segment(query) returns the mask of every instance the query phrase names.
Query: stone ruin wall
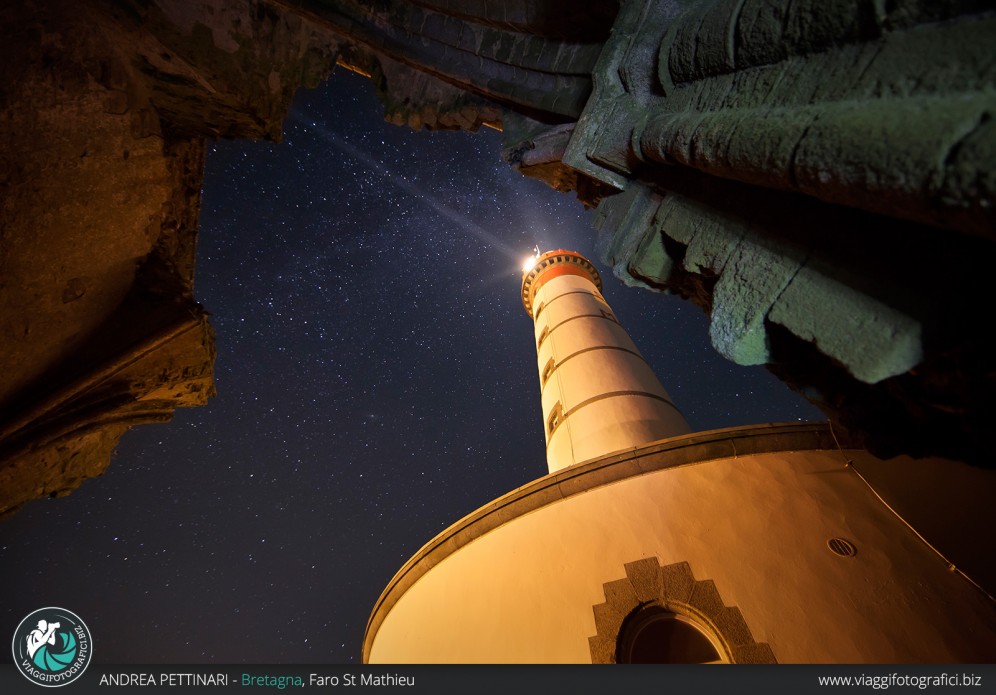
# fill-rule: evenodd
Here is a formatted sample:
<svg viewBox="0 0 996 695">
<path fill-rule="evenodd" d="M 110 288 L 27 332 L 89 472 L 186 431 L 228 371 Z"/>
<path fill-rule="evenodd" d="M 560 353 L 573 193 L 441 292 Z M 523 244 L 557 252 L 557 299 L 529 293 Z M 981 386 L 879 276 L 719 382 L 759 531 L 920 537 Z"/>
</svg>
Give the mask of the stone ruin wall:
<svg viewBox="0 0 996 695">
<path fill-rule="evenodd" d="M 711 315 L 710 335 L 718 351 L 740 364 L 763 364 L 821 407 L 848 438 L 882 453 L 940 454 L 985 465 L 996 375 L 985 324 L 993 294 L 987 275 L 994 249 L 996 13 L 992 2 L 723 0 L 571 3 L 563 0 L 494 3 L 316 0 L 57 0 L 6 4 L 0 11 L 4 76 L 0 116 L 0 178 L 4 192 L 0 218 L 0 514 L 9 513 L 29 499 L 65 494 L 104 469 L 120 435 L 134 424 L 167 421 L 176 407 L 202 405 L 213 392 L 213 338 L 204 310 L 193 300 L 194 252 L 205 142 L 216 137 L 277 139 L 295 89 L 319 84 L 337 63 L 369 75 L 392 122 L 418 128 L 503 127 L 507 162 L 594 207 L 601 257 L 626 284 L 684 295 Z"/>
</svg>

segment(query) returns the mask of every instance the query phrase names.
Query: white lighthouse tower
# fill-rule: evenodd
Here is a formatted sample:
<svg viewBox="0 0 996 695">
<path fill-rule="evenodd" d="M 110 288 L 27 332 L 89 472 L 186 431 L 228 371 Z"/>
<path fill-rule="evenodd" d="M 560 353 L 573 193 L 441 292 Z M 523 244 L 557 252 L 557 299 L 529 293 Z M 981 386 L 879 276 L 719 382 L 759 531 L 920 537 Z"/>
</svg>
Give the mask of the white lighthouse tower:
<svg viewBox="0 0 996 695">
<path fill-rule="evenodd" d="M 828 423 L 754 424 L 693 433 L 602 297 L 600 276 L 587 258 L 559 249 L 532 258 L 523 270 L 522 302 L 534 322 L 550 472 L 485 504 L 429 540 L 393 577 L 371 611 L 362 649 L 364 663 L 404 663 L 991 663 L 996 661 L 996 600 L 969 572 L 989 577 L 990 547 L 963 541 L 990 516 L 985 508 L 959 524 L 936 523 L 933 507 L 991 488 L 993 475 L 949 461 L 883 460 L 838 436 Z"/>
<path fill-rule="evenodd" d="M 557 249 L 529 259 L 523 269 L 521 292 L 523 306 L 534 322 L 548 467 L 551 473 L 581 462 L 662 439 L 685 434 L 691 429 L 600 293 L 603 286 L 598 271 L 588 259 L 573 251 Z"/>
</svg>

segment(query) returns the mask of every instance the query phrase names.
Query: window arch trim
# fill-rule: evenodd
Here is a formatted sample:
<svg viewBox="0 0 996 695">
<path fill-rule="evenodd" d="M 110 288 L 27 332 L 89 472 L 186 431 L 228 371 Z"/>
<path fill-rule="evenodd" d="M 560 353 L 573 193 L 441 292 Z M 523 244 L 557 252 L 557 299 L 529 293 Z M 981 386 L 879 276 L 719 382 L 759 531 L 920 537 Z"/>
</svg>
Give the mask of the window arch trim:
<svg viewBox="0 0 996 695">
<path fill-rule="evenodd" d="M 709 638 L 727 663 L 777 663 L 769 644 L 755 641 L 739 608 L 725 605 L 713 580 L 696 580 L 687 561 L 662 566 L 656 556 L 624 564 L 625 578 L 602 584 L 606 602 L 592 606 L 597 633 L 588 639 L 592 663 L 616 663 L 618 642 L 625 618 L 643 606 L 653 604 L 684 617 Z"/>
</svg>

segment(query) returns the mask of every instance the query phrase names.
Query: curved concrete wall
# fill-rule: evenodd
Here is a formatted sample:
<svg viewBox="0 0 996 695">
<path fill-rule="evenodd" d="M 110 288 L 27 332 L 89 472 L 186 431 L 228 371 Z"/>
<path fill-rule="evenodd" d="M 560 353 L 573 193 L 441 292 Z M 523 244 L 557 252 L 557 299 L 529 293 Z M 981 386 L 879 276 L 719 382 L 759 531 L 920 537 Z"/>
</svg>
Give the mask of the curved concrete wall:
<svg viewBox="0 0 996 695">
<path fill-rule="evenodd" d="M 760 452 L 693 463 L 688 457 L 762 448 L 741 436 L 743 429 L 726 437 L 708 433 L 681 438 L 633 454 L 616 456 L 545 477 L 491 504 L 442 534 L 400 572 L 373 613 L 363 655 L 370 662 L 539 662 L 590 663 L 589 638 L 597 633 L 592 606 L 606 602 L 603 584 L 625 578 L 624 564 L 655 557 L 664 565 L 687 562 L 696 580 L 712 580 L 724 605 L 739 608 L 755 642 L 767 643 L 778 662 L 895 663 L 991 662 L 996 659 L 996 603 L 956 573 L 881 502 L 846 464 L 847 451 L 825 450 Z M 846 538 L 858 549 L 855 557 L 840 557 L 827 549 L 830 538 Z M 704 449 L 698 443 L 713 435 L 713 442 Z M 406 577 L 418 577 L 404 588 Z M 778 429 L 765 425 L 753 431 Z"/>
</svg>

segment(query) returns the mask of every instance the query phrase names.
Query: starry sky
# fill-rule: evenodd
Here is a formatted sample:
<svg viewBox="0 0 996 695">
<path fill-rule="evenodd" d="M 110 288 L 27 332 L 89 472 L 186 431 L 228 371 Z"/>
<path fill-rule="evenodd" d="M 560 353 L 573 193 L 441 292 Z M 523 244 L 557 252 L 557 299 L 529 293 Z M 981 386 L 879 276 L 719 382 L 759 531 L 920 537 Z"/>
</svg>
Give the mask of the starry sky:
<svg viewBox="0 0 996 695">
<path fill-rule="evenodd" d="M 762 368 L 744 368 L 725 361 L 710 347 L 705 314 L 678 298 L 623 287 L 595 257 L 592 214 L 571 197 L 527 179 L 500 161 L 500 133 L 418 133 L 384 123 L 372 87 L 361 77 L 339 69 L 323 87 L 298 93 L 280 144 L 224 141 L 210 146 L 203 191 L 195 295 L 212 315 L 217 336 L 216 397 L 207 407 L 178 410 L 172 424 L 138 427 L 125 435 L 105 476 L 87 482 L 68 498 L 33 502 L 0 526 L 0 634 L 10 634 L 25 615 L 42 606 L 59 605 L 78 613 L 93 632 L 96 663 L 358 663 L 366 620 L 378 596 L 398 568 L 437 532 L 494 498 L 547 473 L 531 322 L 519 301 L 520 266 L 533 247 L 575 249 L 595 261 L 604 277 L 606 298 L 694 429 L 825 418 Z"/>
</svg>

